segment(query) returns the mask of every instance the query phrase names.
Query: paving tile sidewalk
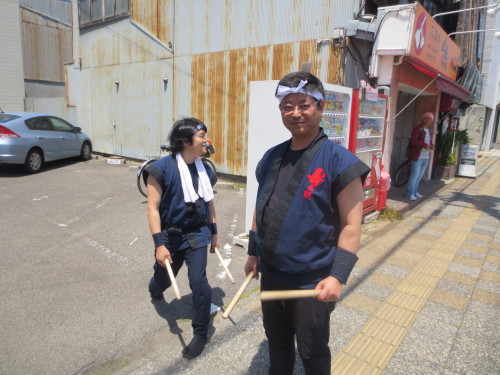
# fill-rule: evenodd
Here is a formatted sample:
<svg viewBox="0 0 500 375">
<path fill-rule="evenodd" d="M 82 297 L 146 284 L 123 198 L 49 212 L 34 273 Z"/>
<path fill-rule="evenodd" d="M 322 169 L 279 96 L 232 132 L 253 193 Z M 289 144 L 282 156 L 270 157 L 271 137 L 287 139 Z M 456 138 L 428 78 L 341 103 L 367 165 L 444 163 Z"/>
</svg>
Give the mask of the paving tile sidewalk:
<svg viewBox="0 0 500 375">
<path fill-rule="evenodd" d="M 348 284 L 346 294 L 332 316 L 333 374 L 491 374 L 500 372 L 499 346 L 500 338 L 500 233 L 499 226 L 500 190 L 500 159 L 498 151 L 485 156 L 477 166 L 478 177 L 474 179 L 460 178 L 428 195 L 426 199 L 405 214 L 405 220 L 382 227 L 383 235 L 364 229 L 359 261 Z"/>
<path fill-rule="evenodd" d="M 401 187 L 392 186 L 388 192 L 387 201 L 387 206 L 391 207 L 400 212 L 405 212 L 417 206 L 427 198 L 448 185 L 454 183 L 456 179 L 460 179 L 460 176 L 447 181 L 434 178 L 427 180 L 425 178 L 420 182 L 419 191 L 423 196 L 423 198 L 416 201 L 411 201 L 407 199 L 407 183 Z M 493 149 L 489 151 L 482 151 L 478 160 L 478 164 L 482 163 L 500 156 L 500 149 Z"/>
</svg>

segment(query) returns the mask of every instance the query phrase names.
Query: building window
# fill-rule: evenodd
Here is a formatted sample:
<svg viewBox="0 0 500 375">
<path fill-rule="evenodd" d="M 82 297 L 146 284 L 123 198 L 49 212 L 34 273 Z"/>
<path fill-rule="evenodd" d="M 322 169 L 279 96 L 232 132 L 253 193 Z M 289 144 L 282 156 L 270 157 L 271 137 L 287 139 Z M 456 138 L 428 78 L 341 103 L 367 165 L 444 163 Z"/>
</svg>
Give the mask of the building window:
<svg viewBox="0 0 500 375">
<path fill-rule="evenodd" d="M 79 7 L 80 27 L 88 26 L 129 15 L 130 13 L 130 0 L 79 0 Z"/>
</svg>

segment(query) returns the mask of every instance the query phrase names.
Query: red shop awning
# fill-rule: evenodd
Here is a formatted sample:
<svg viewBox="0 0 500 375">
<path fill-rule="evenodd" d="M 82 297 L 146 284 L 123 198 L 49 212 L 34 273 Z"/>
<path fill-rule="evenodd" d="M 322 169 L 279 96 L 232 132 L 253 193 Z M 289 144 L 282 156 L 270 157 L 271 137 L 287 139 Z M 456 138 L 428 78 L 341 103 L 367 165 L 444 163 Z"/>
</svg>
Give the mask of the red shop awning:
<svg viewBox="0 0 500 375">
<path fill-rule="evenodd" d="M 427 75 L 432 78 L 436 78 L 436 86 L 439 92 L 443 92 L 464 102 L 468 101 L 470 96 L 470 92 L 456 82 L 447 77 L 442 75 L 431 68 L 426 66 L 425 67 L 413 62 L 411 58 L 405 58 L 405 62 L 407 63 L 417 70 Z"/>
<path fill-rule="evenodd" d="M 470 98 L 470 92 L 460 85 L 454 81 L 446 77 L 442 76 L 438 76 L 436 83 L 438 90 L 465 102 Z"/>
</svg>

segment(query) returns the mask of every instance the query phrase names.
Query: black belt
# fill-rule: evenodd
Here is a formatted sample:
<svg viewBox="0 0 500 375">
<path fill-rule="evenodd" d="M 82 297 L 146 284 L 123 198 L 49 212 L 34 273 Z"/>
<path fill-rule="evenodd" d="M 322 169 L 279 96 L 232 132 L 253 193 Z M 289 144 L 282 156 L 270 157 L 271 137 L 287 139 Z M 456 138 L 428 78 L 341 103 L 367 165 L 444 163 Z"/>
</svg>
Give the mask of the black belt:
<svg viewBox="0 0 500 375">
<path fill-rule="evenodd" d="M 185 234 L 190 232 L 202 226 L 203 224 L 203 223 L 197 226 L 193 226 L 182 228 L 174 226 L 165 226 L 165 228 L 169 234 Z"/>
</svg>

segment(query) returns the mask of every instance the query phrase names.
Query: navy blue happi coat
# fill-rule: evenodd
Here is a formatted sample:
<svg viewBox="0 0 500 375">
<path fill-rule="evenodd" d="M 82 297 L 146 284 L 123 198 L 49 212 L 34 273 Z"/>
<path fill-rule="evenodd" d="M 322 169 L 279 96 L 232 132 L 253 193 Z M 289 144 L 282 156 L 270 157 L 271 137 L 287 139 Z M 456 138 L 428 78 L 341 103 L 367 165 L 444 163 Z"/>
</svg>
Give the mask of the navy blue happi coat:
<svg viewBox="0 0 500 375">
<path fill-rule="evenodd" d="M 274 190 L 283 156 L 290 146 L 291 139 L 268 150 L 258 165 L 256 173 L 259 184 L 257 195 L 256 210 L 257 227 L 256 234 L 256 251 L 261 260 L 260 272 L 269 277 L 274 284 L 292 288 L 314 288 L 319 281 L 330 275 L 339 236 L 340 222 L 336 199 L 339 192 L 359 176 L 363 181 L 370 169 L 347 149 L 329 140 L 322 129 L 317 138 L 303 153 L 295 168 L 293 175 L 289 182 L 271 216 L 266 216 L 266 225 L 263 224 L 263 213 Z"/>
</svg>

